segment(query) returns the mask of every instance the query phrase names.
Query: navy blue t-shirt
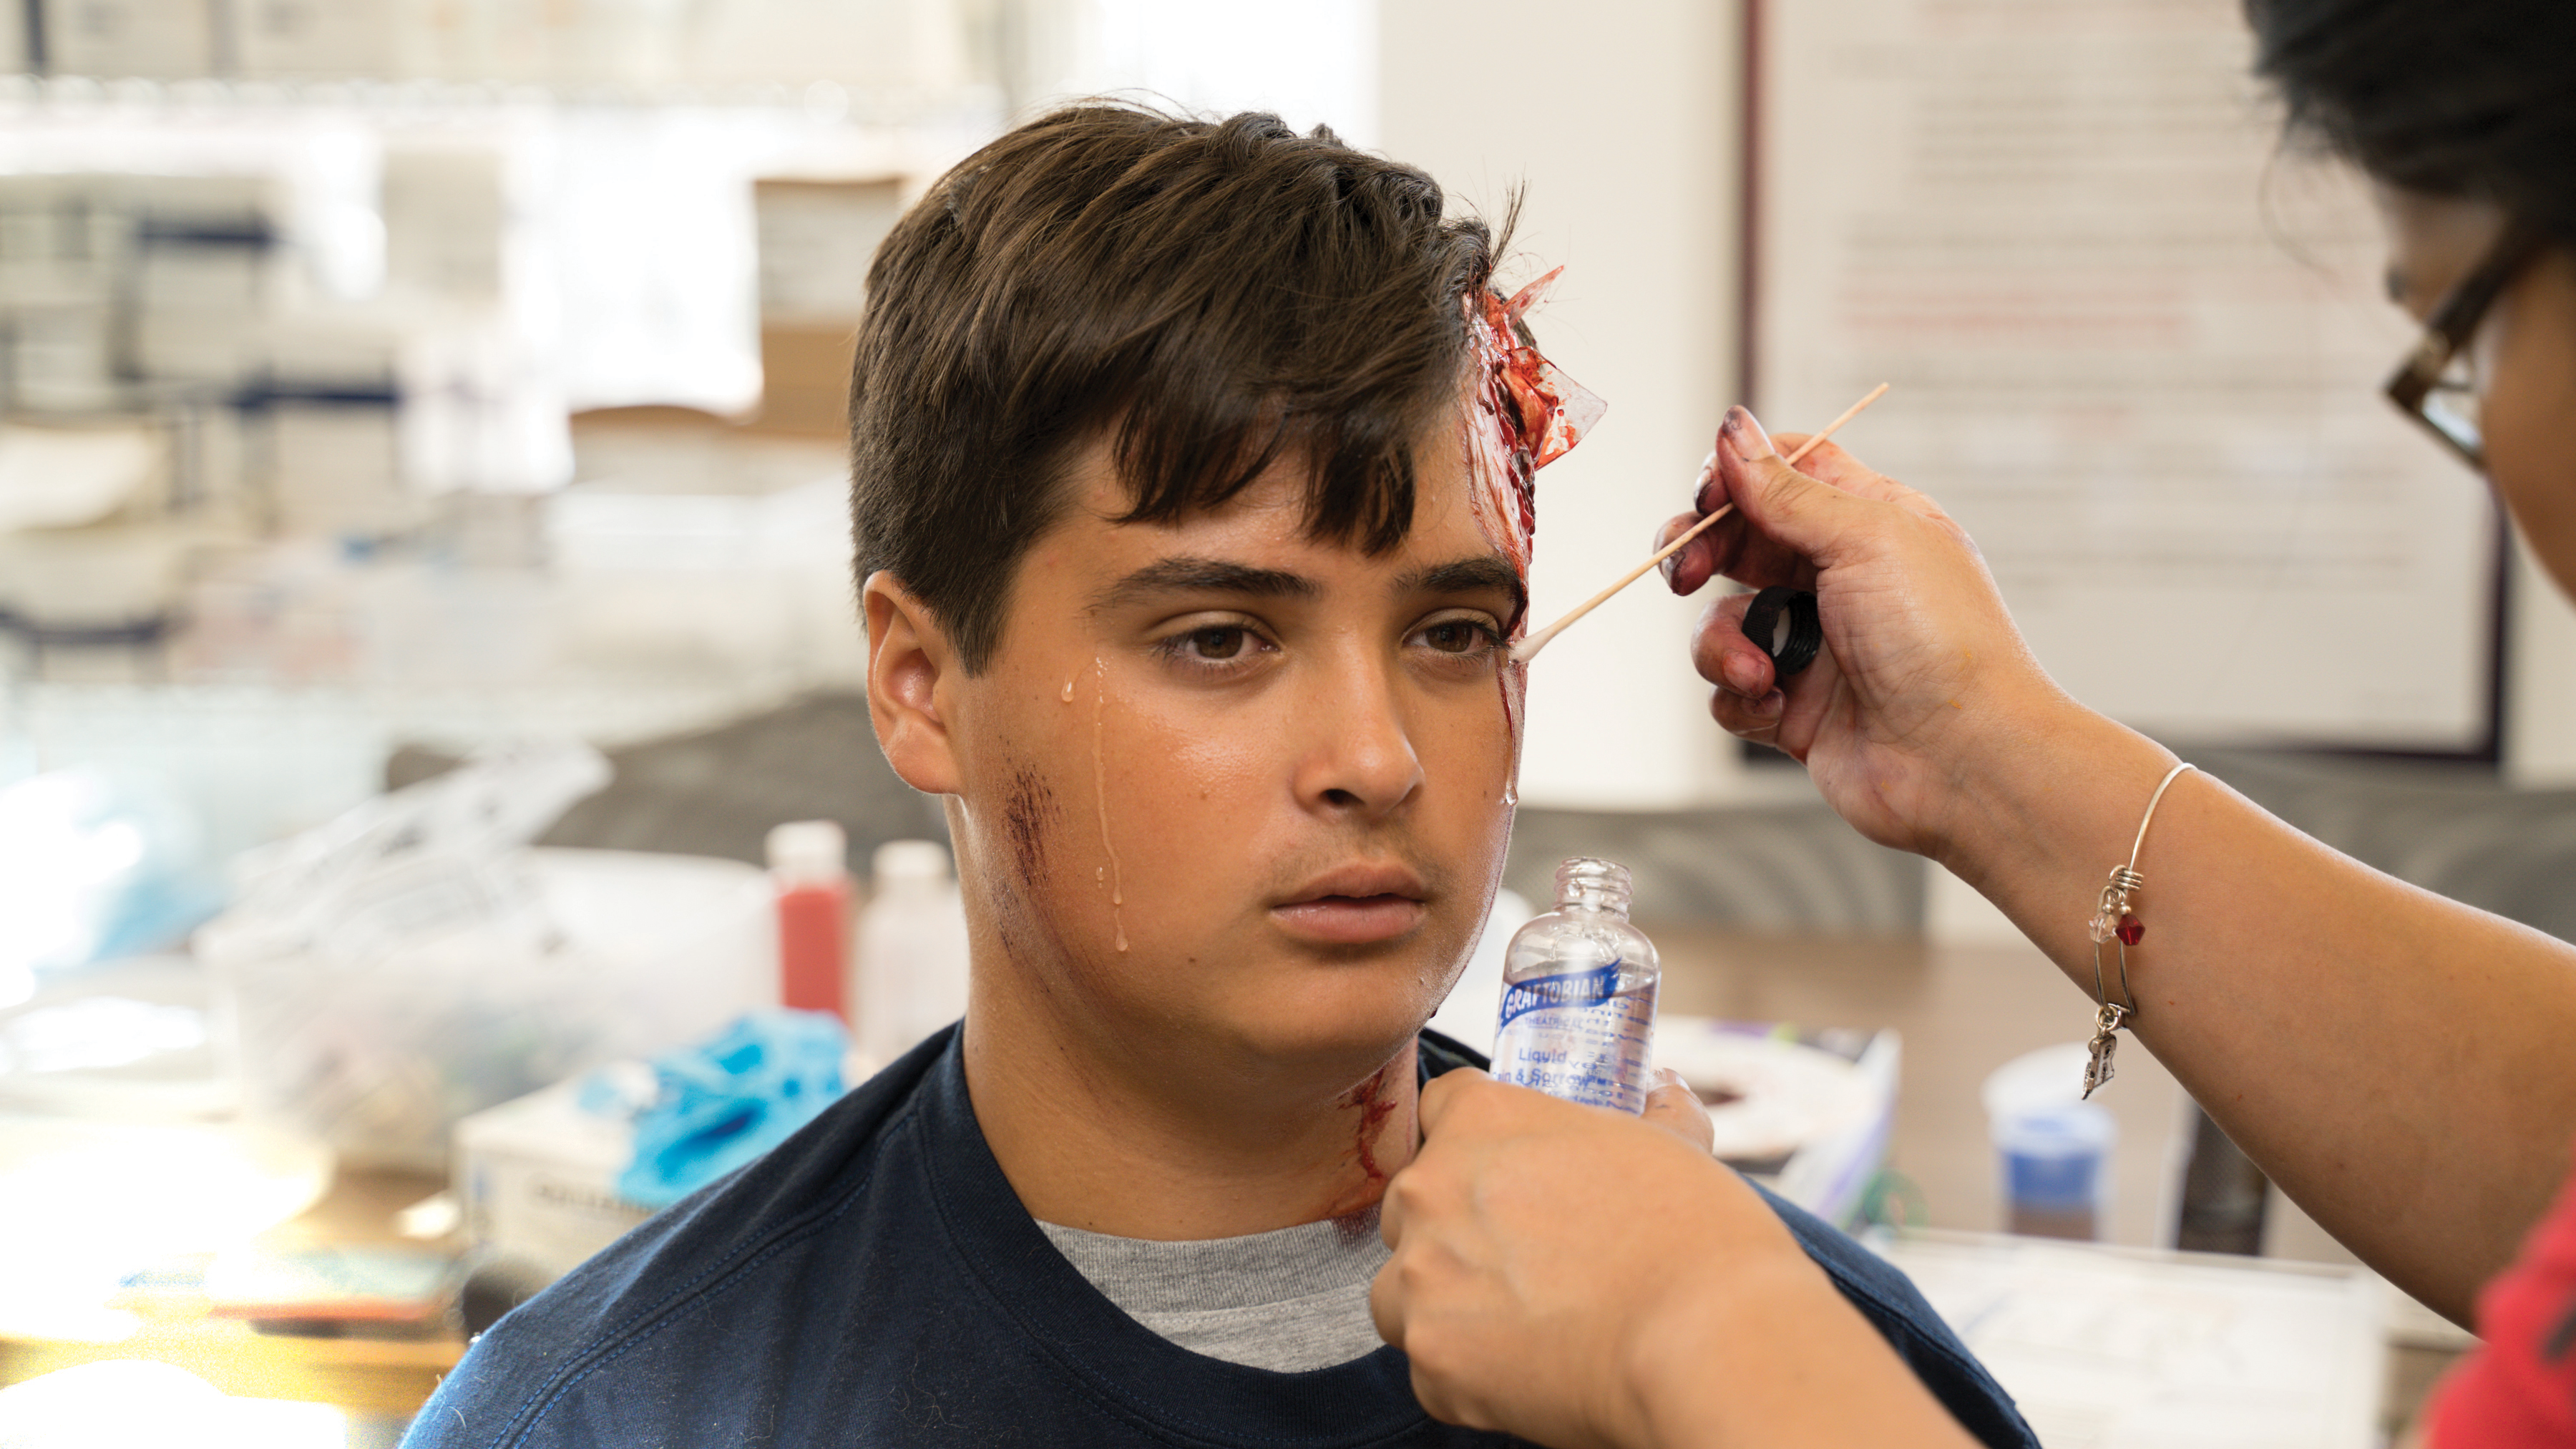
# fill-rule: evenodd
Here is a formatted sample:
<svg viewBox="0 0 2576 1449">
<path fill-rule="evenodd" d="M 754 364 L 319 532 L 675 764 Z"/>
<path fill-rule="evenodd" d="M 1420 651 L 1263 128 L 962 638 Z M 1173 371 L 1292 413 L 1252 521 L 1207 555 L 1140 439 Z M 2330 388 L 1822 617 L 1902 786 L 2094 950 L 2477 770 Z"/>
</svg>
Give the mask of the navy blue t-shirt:
<svg viewBox="0 0 2576 1449">
<path fill-rule="evenodd" d="M 1390 1347 L 1342 1364 L 1292 1375 L 1233 1364 L 1179 1348 L 1127 1317 L 1060 1255 L 1020 1204 L 976 1124 L 952 1026 L 856 1089 L 769 1155 L 661 1213 L 512 1313 L 479 1339 L 417 1418 L 404 1442 L 413 1449 L 886 1445 L 1224 1446 L 1228 1449 L 1508 1445 L 1519 1441 L 1433 1422 L 1413 1399 L 1405 1355 Z M 1812 1216 L 1773 1200 L 1800 1242 L 1969 1430 L 1989 1445 L 2037 1449 L 2013 1405 L 1900 1274 Z M 1481 1059 L 1428 1032 L 1420 1054 L 1426 1076 Z"/>
</svg>

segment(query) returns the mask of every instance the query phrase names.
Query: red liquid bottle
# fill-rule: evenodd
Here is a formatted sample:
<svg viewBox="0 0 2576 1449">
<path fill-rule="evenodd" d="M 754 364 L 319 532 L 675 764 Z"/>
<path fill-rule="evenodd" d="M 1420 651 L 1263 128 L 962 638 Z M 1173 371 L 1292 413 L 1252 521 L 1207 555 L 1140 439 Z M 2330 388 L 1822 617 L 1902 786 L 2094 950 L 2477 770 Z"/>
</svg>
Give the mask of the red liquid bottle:
<svg viewBox="0 0 2576 1449">
<path fill-rule="evenodd" d="M 851 879 L 846 866 L 846 838 L 841 826 L 828 820 L 779 824 L 767 836 L 766 850 L 776 891 L 780 968 L 780 1002 L 786 1008 L 831 1012 L 847 1023 L 850 1017 L 845 995 L 850 939 Z"/>
</svg>

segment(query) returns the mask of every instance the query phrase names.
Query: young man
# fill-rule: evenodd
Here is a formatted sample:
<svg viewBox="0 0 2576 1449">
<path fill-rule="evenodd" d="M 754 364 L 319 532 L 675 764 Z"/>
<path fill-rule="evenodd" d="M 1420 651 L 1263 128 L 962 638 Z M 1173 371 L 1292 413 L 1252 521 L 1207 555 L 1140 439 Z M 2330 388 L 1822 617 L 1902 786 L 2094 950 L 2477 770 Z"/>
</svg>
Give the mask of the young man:
<svg viewBox="0 0 2576 1449">
<path fill-rule="evenodd" d="M 1490 289 L 1491 241 L 1419 173 L 1251 114 L 1216 123 L 1089 105 L 1030 122 L 957 167 L 901 223 L 875 260 L 853 387 L 855 529 L 879 741 L 904 779 L 945 799 L 973 936 L 968 1017 L 865 1084 L 764 1160 L 667 1211 L 486 1334 L 416 1423 L 411 1442 L 435 1445 L 1012 1443 L 1298 1445 L 1504 1442 L 1428 1420 L 1368 1317 L 1380 1195 L 1414 1150 L 1418 1084 L 1466 1057 L 1420 1031 L 1463 964 L 1495 890 L 1510 826 L 1520 678 L 1504 654 L 1523 614 L 1531 470 L 1570 445 L 1591 413 Z M 2018 1443 L 2010 1405 L 1898 1279 L 1810 1220 L 1792 1225 L 1962 1421 Z"/>
</svg>

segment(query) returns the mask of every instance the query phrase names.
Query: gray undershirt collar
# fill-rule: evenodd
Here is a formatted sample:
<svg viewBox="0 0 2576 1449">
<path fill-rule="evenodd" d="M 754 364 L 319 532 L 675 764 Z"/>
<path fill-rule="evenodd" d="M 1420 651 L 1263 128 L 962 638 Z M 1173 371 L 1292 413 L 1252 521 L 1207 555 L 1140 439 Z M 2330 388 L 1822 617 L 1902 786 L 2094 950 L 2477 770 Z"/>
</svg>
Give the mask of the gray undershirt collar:
<svg viewBox="0 0 2576 1449">
<path fill-rule="evenodd" d="M 1170 1242 L 1117 1237 L 1043 1222 L 1037 1225 L 1091 1285 L 1143 1326 L 1184 1349 L 1237 1364 L 1293 1374 L 1360 1358 L 1383 1346 L 1368 1312 L 1368 1287 L 1390 1255 L 1378 1232 L 1378 1209 L 1372 1207 L 1359 1214 L 1240 1237 Z"/>
</svg>

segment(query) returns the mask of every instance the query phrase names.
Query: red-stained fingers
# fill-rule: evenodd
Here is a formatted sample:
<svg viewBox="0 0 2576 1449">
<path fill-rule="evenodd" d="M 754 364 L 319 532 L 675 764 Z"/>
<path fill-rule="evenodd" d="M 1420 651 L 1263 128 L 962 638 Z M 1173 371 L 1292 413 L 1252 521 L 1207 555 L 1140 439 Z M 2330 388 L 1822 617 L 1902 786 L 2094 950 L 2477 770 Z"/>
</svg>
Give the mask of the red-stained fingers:
<svg viewBox="0 0 2576 1449">
<path fill-rule="evenodd" d="M 1693 661 L 1700 675 L 1720 690 L 1752 703 L 1773 694 L 1779 684 L 1775 666 L 1766 651 L 1742 633 L 1742 623 L 1754 596 L 1747 594 L 1727 594 L 1711 601 L 1693 635 Z"/>
<path fill-rule="evenodd" d="M 1692 594 L 1714 577 L 1725 576 L 1758 588 L 1779 584 L 1811 589 L 1816 571 L 1809 557 L 1796 544 L 1760 524 L 1762 513 L 1748 502 L 1747 451 L 1768 459 L 1768 468 L 1812 487 L 1815 482 L 1788 469 L 1749 415 L 1733 408 L 1695 494 L 1693 513 L 1675 516 L 1657 531 L 1656 551 L 1718 509 L 1733 504 L 1734 512 L 1710 525 L 1662 565 L 1667 583 L 1677 594 Z"/>
<path fill-rule="evenodd" d="M 1780 584 L 1812 589 L 1819 559 L 1826 555 L 1837 532 L 1856 522 L 1848 509 L 1837 506 L 1846 498 L 1893 504 L 1926 517 L 1943 518 L 1929 498 L 1859 463 L 1833 441 L 1821 443 L 1792 469 L 1782 460 L 1806 442 L 1807 434 L 1786 434 L 1770 439 L 1747 411 L 1731 409 L 1694 498 L 1694 511 L 1670 519 L 1656 531 L 1656 552 L 1717 508 L 1734 503 L 1738 512 L 1713 525 L 1662 564 L 1665 580 L 1676 594 L 1690 595 L 1721 574 L 1756 588 Z"/>
<path fill-rule="evenodd" d="M 1823 649 L 1794 681 L 1781 681 L 1768 656 L 1742 633 L 1742 623 L 1753 596 L 1741 593 L 1712 601 L 1694 632 L 1692 642 L 1693 667 L 1716 687 L 1711 699 L 1711 714 L 1722 727 L 1740 738 L 1777 748 L 1803 764 L 1843 679 L 1841 664 L 1831 648 Z"/>
<path fill-rule="evenodd" d="M 1783 693 L 1775 692 L 1763 700 L 1751 701 L 1719 691 L 1712 694 L 1711 716 L 1731 734 L 1754 743 L 1771 746 L 1802 760 L 1803 756 L 1784 742 L 1782 734 L 1788 703 Z"/>
<path fill-rule="evenodd" d="M 1715 545 L 1703 534 L 1666 559 L 1660 567 L 1668 587 L 1677 595 L 1687 596 L 1696 592 L 1715 576 Z M 1697 523 L 1704 514 L 1684 513 L 1669 519 L 1656 530 L 1650 552 L 1660 553 L 1679 535 Z"/>
</svg>

